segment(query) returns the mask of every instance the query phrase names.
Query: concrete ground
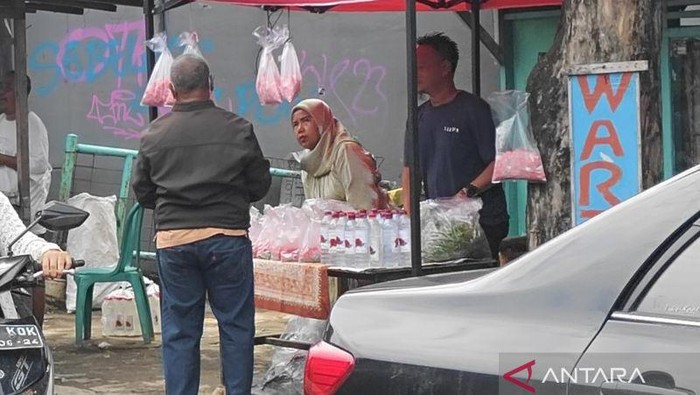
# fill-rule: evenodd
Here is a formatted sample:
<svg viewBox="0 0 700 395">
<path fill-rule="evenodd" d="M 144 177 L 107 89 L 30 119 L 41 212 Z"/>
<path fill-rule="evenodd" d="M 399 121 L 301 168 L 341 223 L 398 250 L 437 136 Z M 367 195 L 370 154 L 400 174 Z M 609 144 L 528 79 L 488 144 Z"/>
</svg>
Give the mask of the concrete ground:
<svg viewBox="0 0 700 395">
<path fill-rule="evenodd" d="M 58 395 L 107 394 L 164 394 L 164 388 L 161 361 L 161 344 L 159 335 L 150 345 L 144 345 L 141 338 L 125 337 L 103 337 L 99 311 L 93 312 L 93 337 L 86 348 L 79 349 L 74 346 L 74 315 L 59 311 L 51 311 L 47 313 L 44 328 L 45 336 L 53 351 Z M 201 369 L 200 394 L 224 394 L 223 390 L 219 387 L 219 352 L 218 329 L 212 313 L 207 311 L 204 333 L 201 344 Z M 257 335 L 281 333 L 290 316 L 270 311 L 258 310 L 256 316 Z M 262 378 L 267 370 L 274 348 L 270 346 L 256 346 L 255 351 L 255 368 L 254 389 L 259 388 Z"/>
</svg>

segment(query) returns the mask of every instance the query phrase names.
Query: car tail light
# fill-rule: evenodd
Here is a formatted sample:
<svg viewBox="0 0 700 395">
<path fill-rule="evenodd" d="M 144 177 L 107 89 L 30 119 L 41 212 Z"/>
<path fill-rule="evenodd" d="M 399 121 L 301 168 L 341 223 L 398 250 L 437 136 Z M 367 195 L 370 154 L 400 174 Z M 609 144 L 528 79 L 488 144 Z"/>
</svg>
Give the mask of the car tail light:
<svg viewBox="0 0 700 395">
<path fill-rule="evenodd" d="M 326 342 L 321 342 L 311 347 L 308 354 L 305 367 L 304 380 L 304 391 L 305 395 L 331 395 L 335 393 L 350 374 L 354 368 L 355 364 L 355 360 L 351 354 Z"/>
</svg>

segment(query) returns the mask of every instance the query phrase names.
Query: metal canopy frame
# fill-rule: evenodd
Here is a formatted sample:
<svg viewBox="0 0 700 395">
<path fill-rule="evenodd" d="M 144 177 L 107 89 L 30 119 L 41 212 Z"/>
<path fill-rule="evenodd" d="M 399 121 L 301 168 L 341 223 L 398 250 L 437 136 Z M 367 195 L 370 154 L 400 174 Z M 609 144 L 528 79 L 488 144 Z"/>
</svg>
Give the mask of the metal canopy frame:
<svg viewBox="0 0 700 395">
<path fill-rule="evenodd" d="M 14 56 L 16 115 L 17 141 L 17 160 L 18 186 L 20 201 L 19 217 L 26 223 L 30 222 L 29 165 L 28 119 L 27 64 L 26 14 L 41 11 L 45 11 L 79 15 L 83 14 L 85 9 L 108 11 L 115 12 L 118 6 L 133 6 L 144 7 L 144 1 L 149 2 L 154 0 L 115 0 L 111 1 L 103 0 L 10 0 L 0 5 L 0 18 L 13 19 L 13 44 Z M 152 69 L 152 65 L 148 66 Z"/>
<path fill-rule="evenodd" d="M 72 14 L 83 14 L 85 9 L 116 11 L 118 6 L 142 7 L 144 12 L 147 38 L 155 34 L 155 15 L 160 15 L 162 21 L 165 11 L 196 1 L 194 0 L 161 0 L 157 7 L 154 0 L 12 0 L 12 6 L 0 6 L 0 17 L 14 19 L 15 85 L 17 108 L 18 173 L 21 208 L 20 216 L 27 223 L 30 219 L 29 177 L 28 154 L 28 114 L 26 78 L 26 13 L 38 11 L 48 11 Z M 472 92 L 480 96 L 480 44 L 485 36 L 484 43 L 499 62 L 503 59 L 503 51 L 490 35 L 484 35 L 485 31 L 480 23 L 480 14 L 481 4 L 489 0 L 406 0 L 406 47 L 408 56 L 407 63 L 407 92 L 408 120 L 407 129 L 411 134 L 413 143 L 418 141 L 417 120 L 417 85 L 415 48 L 416 44 L 416 2 L 424 4 L 436 9 L 446 9 L 465 3 L 465 11 L 469 9 L 470 19 L 463 11 L 458 14 L 472 29 Z M 418 145 L 414 143 L 412 147 L 414 161 L 409 166 L 411 197 L 410 207 L 411 217 L 411 234 L 412 248 L 411 259 L 412 273 L 417 276 L 422 274 L 422 267 L 420 237 L 420 204 L 421 177 L 418 168 Z M 155 62 L 155 55 L 147 50 L 147 68 L 149 77 L 152 72 Z M 306 11 L 323 13 L 332 7 L 306 7 Z M 150 107 L 148 119 L 153 120 L 157 117 L 157 108 Z"/>
<path fill-rule="evenodd" d="M 416 49 L 416 3 L 427 5 L 435 9 L 448 9 L 460 4 L 465 4 L 465 11 L 457 13 L 460 17 L 472 30 L 472 94 L 481 95 L 480 45 L 483 39 L 485 45 L 501 64 L 504 57 L 504 51 L 480 24 L 480 18 L 481 4 L 490 0 L 405 0 L 407 67 L 407 98 L 408 116 L 407 129 L 412 137 L 411 148 L 413 161 L 409 164 L 410 184 L 411 254 L 412 275 L 417 276 L 423 275 L 421 253 L 420 204 L 420 192 L 422 188 L 421 176 L 418 161 L 419 156 L 417 108 L 418 104 L 417 79 L 415 47 Z M 156 14 L 162 15 L 168 11 L 183 5 L 195 2 L 197 0 L 165 0 L 157 7 L 145 8 L 146 18 L 152 18 Z M 316 13 L 323 13 L 333 7 L 301 7 L 305 10 Z M 261 8 L 267 11 L 274 11 L 285 7 L 268 7 L 261 1 Z M 149 75 L 151 70 L 149 65 Z"/>
</svg>

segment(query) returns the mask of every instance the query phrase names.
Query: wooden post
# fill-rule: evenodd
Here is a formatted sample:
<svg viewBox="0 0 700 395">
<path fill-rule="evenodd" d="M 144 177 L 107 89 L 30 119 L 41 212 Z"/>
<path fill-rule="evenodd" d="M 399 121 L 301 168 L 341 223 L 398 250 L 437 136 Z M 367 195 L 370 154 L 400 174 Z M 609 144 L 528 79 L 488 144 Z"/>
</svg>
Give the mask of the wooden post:
<svg viewBox="0 0 700 395">
<path fill-rule="evenodd" d="M 20 200 L 20 217 L 25 223 L 29 223 L 31 219 L 30 203 L 31 205 L 29 182 L 30 175 L 29 168 L 29 150 L 28 99 L 26 69 L 27 65 L 26 34 L 26 25 L 25 0 L 14 0 L 15 7 L 20 13 L 14 21 L 14 45 L 15 79 L 16 117 L 17 139 L 17 163 L 18 185 Z"/>
</svg>

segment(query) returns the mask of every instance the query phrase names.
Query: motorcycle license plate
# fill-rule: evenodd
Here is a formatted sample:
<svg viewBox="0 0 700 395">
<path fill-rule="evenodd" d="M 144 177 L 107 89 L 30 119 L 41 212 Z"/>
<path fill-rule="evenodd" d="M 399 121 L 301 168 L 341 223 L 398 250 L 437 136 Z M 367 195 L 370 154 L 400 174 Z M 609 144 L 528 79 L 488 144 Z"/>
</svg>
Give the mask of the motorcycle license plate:
<svg viewBox="0 0 700 395">
<path fill-rule="evenodd" d="M 38 326 L 31 324 L 0 324 L 0 350 L 8 350 L 28 348 L 39 348 L 43 347 L 43 342 Z"/>
</svg>

